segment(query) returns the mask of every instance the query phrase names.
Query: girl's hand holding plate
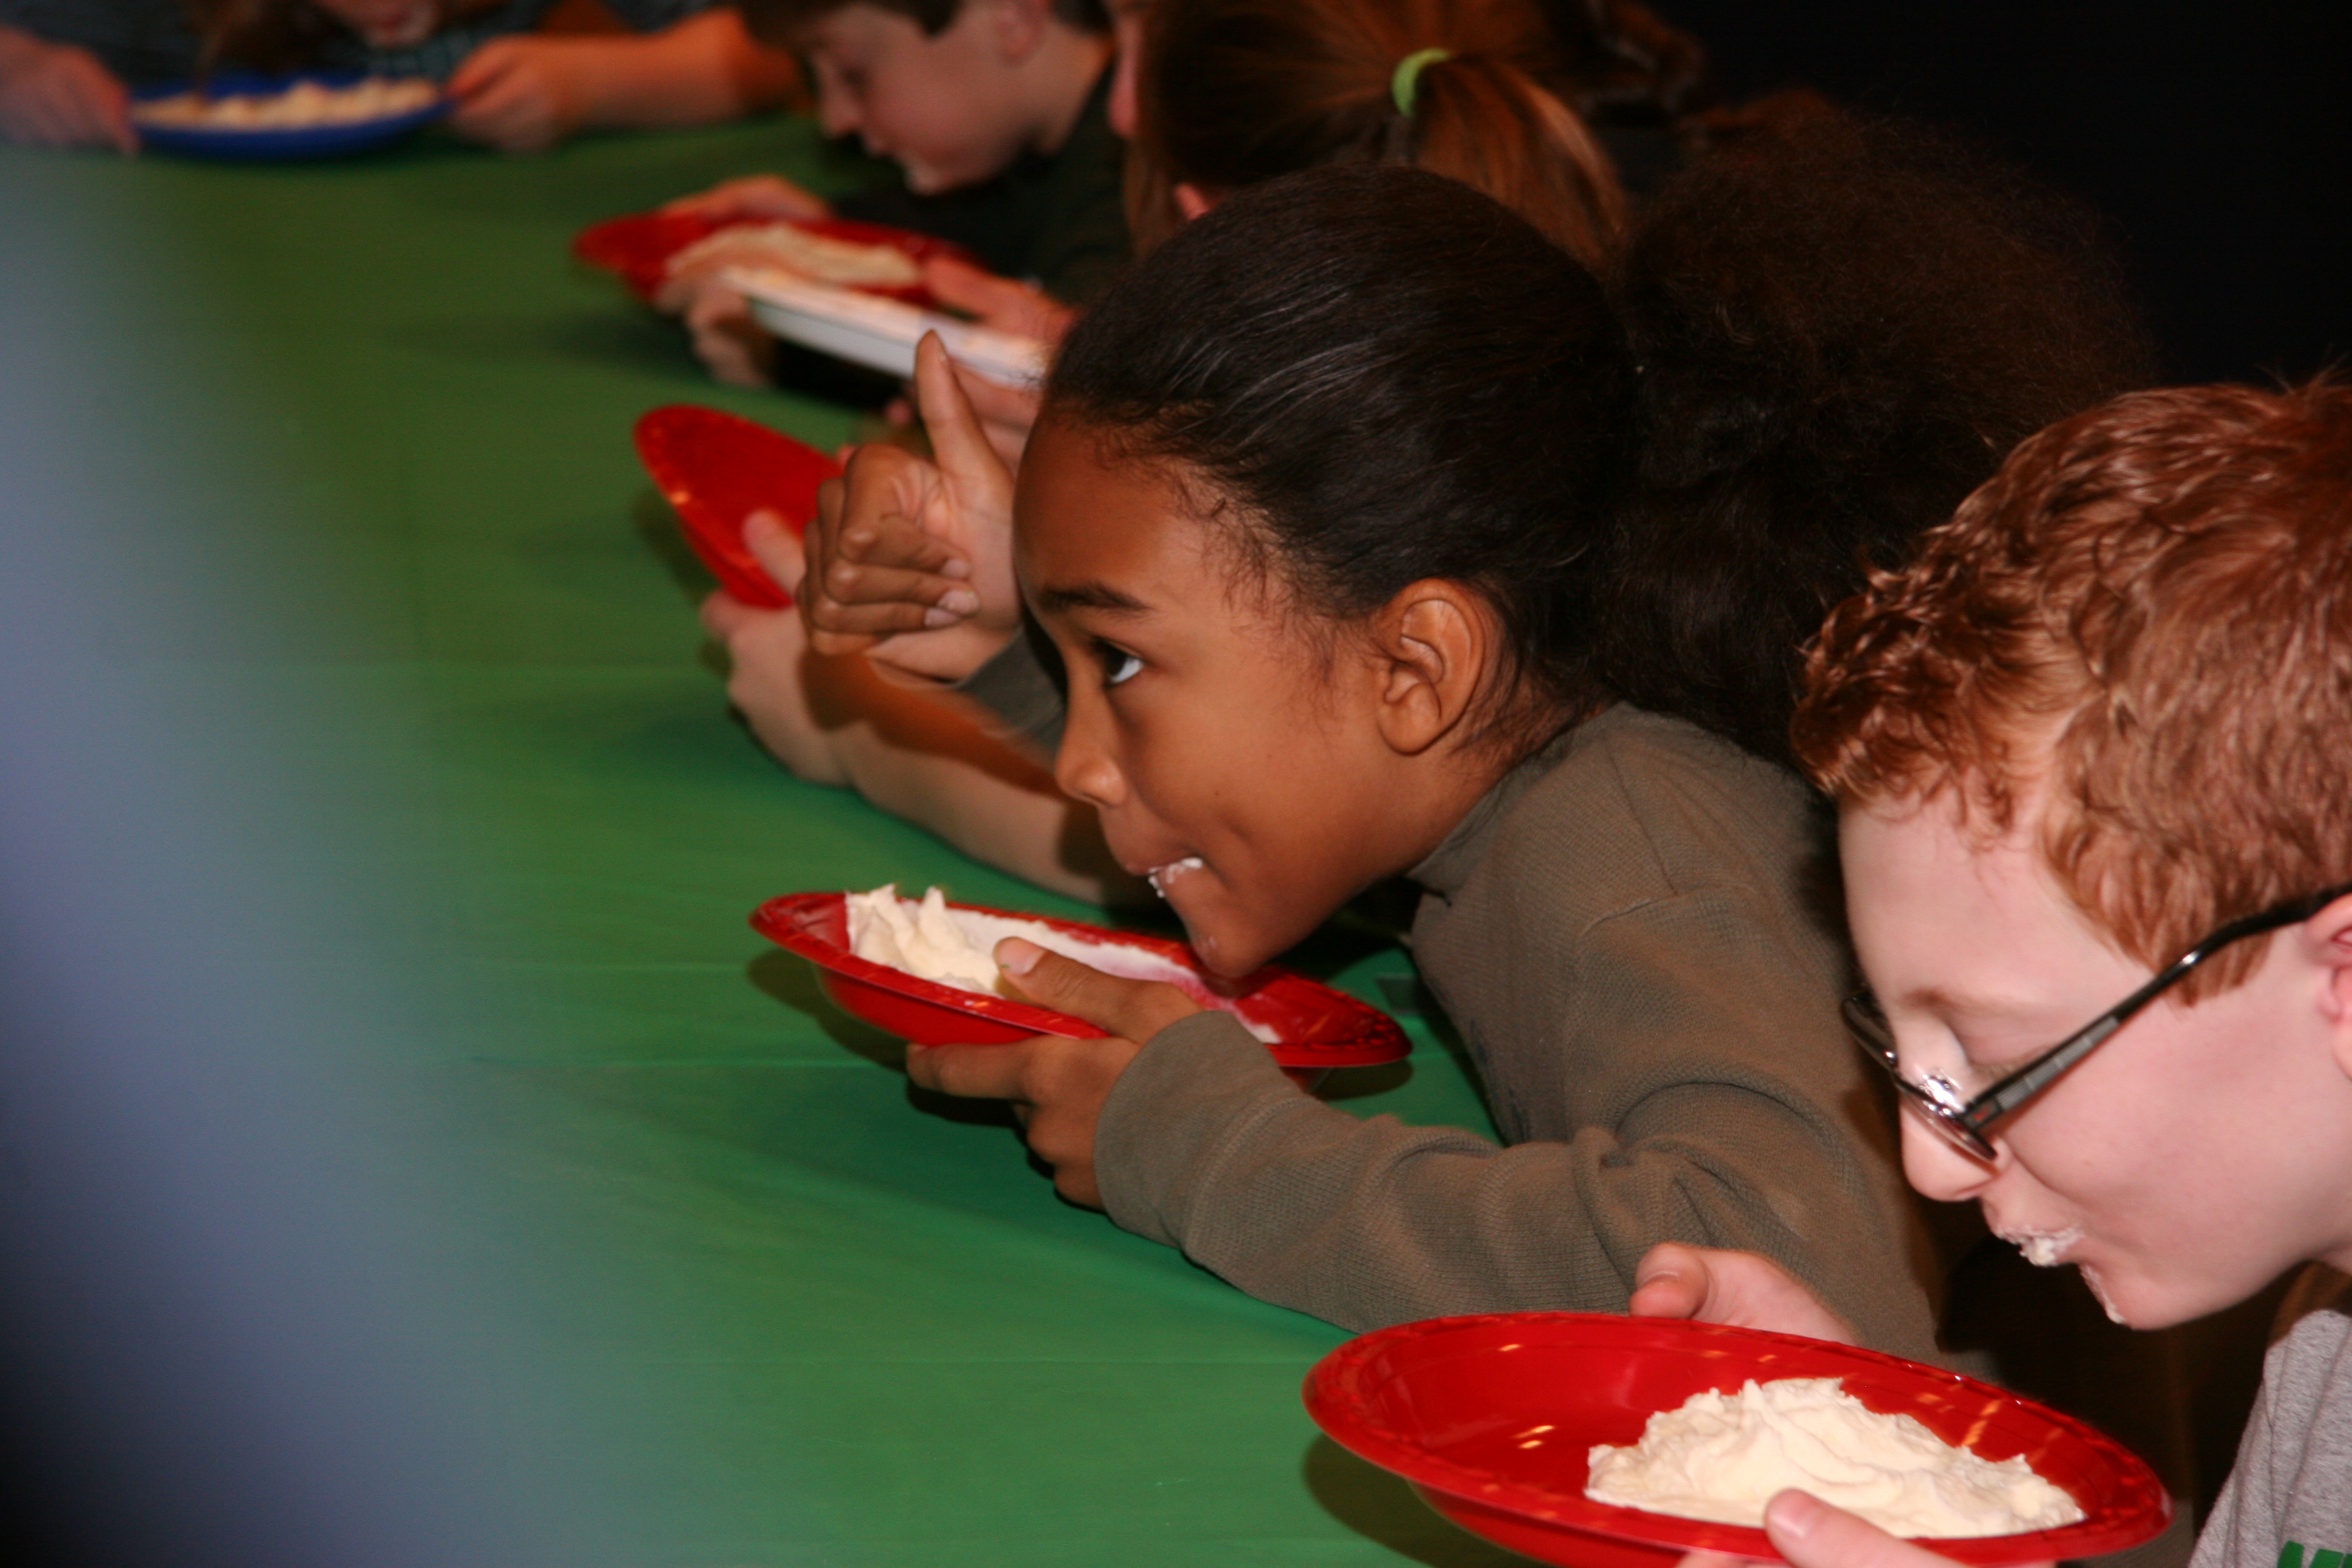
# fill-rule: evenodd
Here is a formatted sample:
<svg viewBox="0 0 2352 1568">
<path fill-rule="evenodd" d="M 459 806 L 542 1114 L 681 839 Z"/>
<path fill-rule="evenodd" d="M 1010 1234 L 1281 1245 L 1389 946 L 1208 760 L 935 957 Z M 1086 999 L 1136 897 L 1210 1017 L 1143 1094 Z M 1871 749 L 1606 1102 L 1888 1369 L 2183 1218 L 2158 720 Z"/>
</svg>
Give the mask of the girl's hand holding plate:
<svg viewBox="0 0 2352 1568">
<path fill-rule="evenodd" d="M 1114 977 L 1015 937 L 1000 942 L 992 955 L 1022 998 L 1109 1030 L 1112 1037 L 1084 1040 L 1043 1035 L 1013 1045 L 908 1047 L 907 1072 L 916 1085 L 949 1095 L 1010 1101 L 1033 1152 L 1054 1168 L 1055 1190 L 1074 1203 L 1101 1207 L 1094 1161 L 1096 1130 L 1102 1110 L 1121 1074 L 1149 1039 L 1170 1025 L 1203 1009 L 1175 985 Z"/>
<path fill-rule="evenodd" d="M 956 681 L 972 673 L 1019 634 L 1022 609 L 1012 562 L 1013 475 L 989 444 L 938 337 L 928 334 L 917 350 L 917 380 L 937 461 L 928 462 L 896 447 L 867 445 L 852 455 L 844 479 L 828 487 L 805 539 L 809 569 L 798 599 L 814 648 L 824 653 L 865 652 L 872 661 L 921 679 Z"/>
</svg>

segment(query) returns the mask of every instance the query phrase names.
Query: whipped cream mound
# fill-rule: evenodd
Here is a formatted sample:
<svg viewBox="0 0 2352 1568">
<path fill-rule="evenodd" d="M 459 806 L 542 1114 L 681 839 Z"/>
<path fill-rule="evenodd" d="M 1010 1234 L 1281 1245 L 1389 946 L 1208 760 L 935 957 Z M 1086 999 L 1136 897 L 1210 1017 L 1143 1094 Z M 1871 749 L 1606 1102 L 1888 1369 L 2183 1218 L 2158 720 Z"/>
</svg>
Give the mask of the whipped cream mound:
<svg viewBox="0 0 2352 1568">
<path fill-rule="evenodd" d="M 887 965 L 918 976 L 977 993 L 1002 994 L 1002 973 L 989 951 L 980 947 L 946 906 L 942 890 L 933 886 L 918 905 L 899 899 L 893 883 L 869 892 L 847 894 L 845 903 L 851 951 L 856 957 Z"/>
<path fill-rule="evenodd" d="M 1780 1490 L 1795 1487 L 1896 1534 L 1916 1537 L 1990 1536 L 2054 1528 L 2080 1521 L 2084 1512 L 2070 1496 L 2032 1471 L 2022 1455 L 1997 1463 L 1943 1442 L 1914 1416 L 1880 1415 L 1843 1391 L 1835 1378 L 1789 1378 L 1759 1384 L 1751 1378 L 1735 1396 L 1708 1391 L 1694 1395 L 1677 1409 L 1653 1414 L 1639 1445 L 1592 1447 L 1586 1496 L 1597 1501 L 1706 1521 L 1761 1527 L 1765 1504 Z"/>
<path fill-rule="evenodd" d="M 1207 993 L 1196 973 L 1160 954 L 1125 943 L 1090 941 L 1035 921 L 949 908 L 940 889 L 930 888 L 919 901 L 898 897 L 895 883 L 869 891 L 844 895 L 852 955 L 970 992 L 1022 999 L 1007 986 L 992 955 L 998 942 L 1015 936 L 1113 976 L 1174 984 L 1204 1005 L 1233 1012 L 1230 1003 Z M 1253 1036 L 1269 1044 L 1279 1042 L 1279 1032 L 1235 1014 Z"/>
</svg>

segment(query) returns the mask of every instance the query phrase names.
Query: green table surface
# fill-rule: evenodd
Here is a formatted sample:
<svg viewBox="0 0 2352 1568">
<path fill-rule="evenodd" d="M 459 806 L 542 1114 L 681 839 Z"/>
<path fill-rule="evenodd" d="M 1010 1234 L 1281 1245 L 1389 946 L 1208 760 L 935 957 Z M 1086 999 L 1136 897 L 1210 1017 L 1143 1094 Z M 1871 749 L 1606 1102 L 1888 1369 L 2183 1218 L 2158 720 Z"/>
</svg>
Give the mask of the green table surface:
<svg viewBox="0 0 2352 1568">
<path fill-rule="evenodd" d="M 693 606 L 707 586 L 633 457 L 627 433 L 645 409 L 682 399 L 734 410 L 824 446 L 854 436 L 859 415 L 812 398 L 711 385 L 674 328 L 566 256 L 578 227 L 735 174 L 780 167 L 822 184 L 846 175 L 802 124 L 768 122 L 693 133 L 591 139 L 543 159 L 499 159 L 437 138 L 352 163 L 266 167 L 0 152 L 0 223 L 65 224 L 104 264 L 59 310 L 138 396 L 89 415 L 127 447 L 177 542 L 244 584 L 238 613 L 146 637 L 154 681 L 222 677 L 251 700 L 363 729 L 383 776 L 343 800 L 287 802 L 325 822 L 365 819 L 382 871 L 412 894 L 337 934 L 397 967 L 415 1024 L 363 1046 L 445 1113 L 411 1140 L 417 1218 L 501 1305 L 480 1336 L 479 1427 L 509 1474 L 600 1521 L 576 1561 L 729 1564 L 1478 1563 L 1514 1561 L 1438 1521 L 1399 1483 L 1319 1438 L 1298 1401 L 1301 1376 L 1343 1333 L 1261 1301 L 1053 1194 L 1001 1113 L 911 1094 L 889 1042 L 829 1009 L 803 964 L 767 946 L 745 923 L 760 899 L 792 890 L 938 881 L 971 900 L 1087 918 L 1090 911 L 982 868 L 845 792 L 799 783 L 766 758 L 730 716 Z M 1415 1058 L 1342 1100 L 1350 1110 L 1486 1127 L 1472 1084 L 1421 1022 Z M 1376 977 L 1409 969 L 1394 944 L 1355 940 L 1308 961 L 1377 1003 Z"/>
</svg>

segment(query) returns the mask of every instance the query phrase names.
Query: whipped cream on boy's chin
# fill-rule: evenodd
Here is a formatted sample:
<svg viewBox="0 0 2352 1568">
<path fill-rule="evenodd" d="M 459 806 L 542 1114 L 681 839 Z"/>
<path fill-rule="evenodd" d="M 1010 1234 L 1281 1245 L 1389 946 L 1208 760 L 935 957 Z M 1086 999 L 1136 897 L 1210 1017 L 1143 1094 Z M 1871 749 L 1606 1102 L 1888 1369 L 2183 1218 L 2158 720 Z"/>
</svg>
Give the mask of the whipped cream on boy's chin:
<svg viewBox="0 0 2352 1568">
<path fill-rule="evenodd" d="M 2084 1238 L 2083 1227 L 2076 1224 L 2057 1231 L 1999 1228 L 1994 1234 L 2017 1247 L 2029 1263 L 2040 1268 L 2057 1267 L 2070 1260 L 2068 1255 Z M 2077 1262 L 2078 1272 L 2111 1321 L 2127 1326 L 2126 1320 L 2109 1298 L 2096 1268 Z"/>
</svg>

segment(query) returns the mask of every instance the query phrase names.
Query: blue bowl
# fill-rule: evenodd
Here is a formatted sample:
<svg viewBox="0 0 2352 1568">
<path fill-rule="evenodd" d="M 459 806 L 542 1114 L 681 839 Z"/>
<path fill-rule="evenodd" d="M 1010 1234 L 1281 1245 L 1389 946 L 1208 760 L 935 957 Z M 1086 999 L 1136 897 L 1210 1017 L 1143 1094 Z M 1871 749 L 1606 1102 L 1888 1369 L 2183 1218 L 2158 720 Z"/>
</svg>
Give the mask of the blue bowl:
<svg viewBox="0 0 2352 1568">
<path fill-rule="evenodd" d="M 238 128 L 136 124 L 142 148 L 204 158 L 245 161 L 275 161 L 330 158 L 369 151 L 399 141 L 448 111 L 449 100 L 442 97 L 421 108 L 373 119 L 302 127 Z M 340 89 L 365 79 L 369 72 L 349 70 L 273 75 L 230 71 L 215 72 L 208 86 L 215 96 L 276 96 L 307 80 Z M 132 93 L 134 104 L 170 97 L 193 89 L 193 81 L 143 86 Z"/>
</svg>

